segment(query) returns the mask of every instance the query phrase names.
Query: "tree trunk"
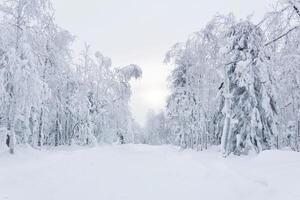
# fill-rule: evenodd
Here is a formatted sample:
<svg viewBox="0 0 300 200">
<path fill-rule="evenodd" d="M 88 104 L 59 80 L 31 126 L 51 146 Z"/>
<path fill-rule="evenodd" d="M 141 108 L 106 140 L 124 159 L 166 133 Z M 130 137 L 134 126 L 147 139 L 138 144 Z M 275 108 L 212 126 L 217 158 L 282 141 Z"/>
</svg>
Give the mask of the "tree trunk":
<svg viewBox="0 0 300 200">
<path fill-rule="evenodd" d="M 59 117 L 57 112 L 56 121 L 55 136 L 55 144 L 53 144 L 57 147 L 59 144 L 59 137 L 60 133 L 59 124 Z"/>
<path fill-rule="evenodd" d="M 14 130 L 10 130 L 9 135 L 9 150 L 10 154 L 14 154 L 15 150 L 15 134 Z"/>
<path fill-rule="evenodd" d="M 8 136 L 7 141 L 8 139 L 7 143 L 9 147 L 9 152 L 10 154 L 14 154 L 15 148 L 15 134 L 13 126 L 11 122 L 9 120 L 8 125 Z"/>
<path fill-rule="evenodd" d="M 44 112 L 42 108 L 41 109 L 40 117 L 39 121 L 39 125 L 38 138 L 38 147 L 41 147 L 43 144 L 43 140 L 42 142 L 43 138 L 43 112 Z"/>
<path fill-rule="evenodd" d="M 8 108 L 7 125 L 8 135 L 9 135 L 7 143 L 8 143 L 9 149 L 10 154 L 14 154 L 15 144 L 15 136 L 14 123 L 15 109 L 16 105 L 15 101 L 13 97 L 13 93 L 10 94 L 11 98 L 11 101 Z"/>
<path fill-rule="evenodd" d="M 222 135 L 221 141 L 221 145 L 223 156 L 228 156 L 229 152 L 229 140 L 231 136 L 231 103 L 229 83 L 229 78 L 228 73 L 226 67 L 228 66 L 225 66 L 224 69 L 225 85 L 224 83 L 225 93 L 225 118 Z"/>
<path fill-rule="evenodd" d="M 297 131 L 295 139 L 296 143 L 296 149 L 298 153 L 300 150 L 299 145 L 300 131 L 300 120 L 298 120 L 297 123 Z"/>
</svg>

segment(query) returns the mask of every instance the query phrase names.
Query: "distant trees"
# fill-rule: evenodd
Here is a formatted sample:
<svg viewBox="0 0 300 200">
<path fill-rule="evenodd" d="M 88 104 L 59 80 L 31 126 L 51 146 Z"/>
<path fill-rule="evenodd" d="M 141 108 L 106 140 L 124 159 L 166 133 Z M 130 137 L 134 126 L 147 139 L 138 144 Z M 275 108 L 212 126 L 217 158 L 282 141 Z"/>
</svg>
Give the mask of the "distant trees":
<svg viewBox="0 0 300 200">
<path fill-rule="evenodd" d="M 154 111 L 150 110 L 147 115 L 145 129 L 144 127 L 145 136 L 144 134 L 145 139 L 145 143 L 153 145 L 169 144 L 170 143 L 169 139 L 169 131 L 167 126 L 166 125 L 166 118 L 164 113 L 162 112 L 160 112 L 156 114 Z"/>
<path fill-rule="evenodd" d="M 139 78 L 142 74 L 141 69 L 135 65 L 119 68 L 112 68 L 110 59 L 97 52 L 93 57 L 87 44 L 80 58 L 72 58 L 70 46 L 74 38 L 69 32 L 56 25 L 53 17 L 54 13 L 51 2 L 47 0 L 13 0 L 1 2 L 0 7 L 1 14 L 0 51 L 0 137 L 1 146 L 7 142 L 12 154 L 16 144 L 22 144 L 29 145 L 37 149 L 44 145 L 51 146 L 57 146 L 75 143 L 81 145 L 92 145 L 98 142 L 113 142 L 123 137 L 124 142 L 130 142 L 134 141 L 133 128 L 133 120 L 130 113 L 128 103 L 131 93 L 129 82 L 131 78 Z"/>
</svg>

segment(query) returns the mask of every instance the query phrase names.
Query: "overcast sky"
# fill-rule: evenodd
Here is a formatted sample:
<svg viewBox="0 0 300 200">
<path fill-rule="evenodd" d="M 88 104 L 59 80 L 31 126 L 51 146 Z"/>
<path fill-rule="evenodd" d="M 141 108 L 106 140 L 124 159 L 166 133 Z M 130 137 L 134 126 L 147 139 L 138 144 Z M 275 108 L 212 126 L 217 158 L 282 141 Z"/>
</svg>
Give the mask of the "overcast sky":
<svg viewBox="0 0 300 200">
<path fill-rule="evenodd" d="M 77 37 L 77 42 L 73 45 L 78 50 L 83 47 L 83 43 L 86 42 L 92 45 L 93 49 L 98 50 L 106 56 L 111 57 L 115 67 L 122 66 L 133 63 L 138 64 L 142 67 L 144 75 L 141 80 L 132 82 L 133 95 L 131 101 L 131 106 L 134 117 L 139 123 L 143 124 L 147 111 L 151 109 L 158 111 L 163 109 L 165 105 L 165 100 L 168 94 L 167 77 L 169 68 L 163 64 L 164 55 L 174 43 L 186 40 L 190 34 L 200 29 L 217 13 L 227 14 L 232 11 L 239 19 L 254 13 L 254 19 L 256 20 L 261 18 L 267 10 L 271 8 L 274 0 L 54 0 L 54 4 L 56 9 L 56 20 L 59 25 L 68 30 Z"/>
</svg>

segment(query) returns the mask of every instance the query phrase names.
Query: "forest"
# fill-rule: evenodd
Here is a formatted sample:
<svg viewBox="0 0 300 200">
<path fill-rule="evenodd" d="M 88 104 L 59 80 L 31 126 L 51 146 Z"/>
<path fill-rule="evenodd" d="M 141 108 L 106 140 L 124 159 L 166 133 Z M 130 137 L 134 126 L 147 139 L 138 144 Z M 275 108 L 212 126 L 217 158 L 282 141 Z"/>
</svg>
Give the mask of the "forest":
<svg viewBox="0 0 300 200">
<path fill-rule="evenodd" d="M 133 63 L 120 68 L 113 68 L 110 59 L 99 52 L 91 52 L 90 45 L 86 44 L 79 57 L 73 58 L 70 46 L 74 39 L 73 35 L 56 24 L 54 18 L 54 9 L 50 0 L 14 0 L 10 1 L 3 1 L 0 6 L 1 14 L 0 55 L 0 140 L 2 148 L 8 145 L 12 154 L 16 145 L 27 145 L 38 149 L 44 146 L 79 145 L 94 145 L 98 143 L 111 143 L 117 138 L 122 139 L 124 143 L 133 142 L 133 137 L 135 124 L 129 110 L 128 103 L 131 93 L 129 81 L 133 78 L 139 78 L 142 74 L 141 68 Z"/>
<path fill-rule="evenodd" d="M 160 113 L 149 112 L 145 127 L 142 127 L 133 119 L 129 105 L 130 97 L 132 93 L 130 81 L 142 77 L 142 69 L 136 63 L 113 68 L 111 59 L 98 52 L 92 52 L 89 44 L 85 44 L 79 56 L 73 56 L 71 45 L 75 38 L 71 33 L 56 24 L 54 9 L 51 0 L 11 0 L 1 2 L 0 65 L 0 142 L 2 150 L 8 147 L 12 155 L 16 146 L 29 146 L 36 149 L 69 145 L 89 146 L 117 143 L 123 144 L 134 143 L 157 145 L 171 144 L 186 149 L 205 150 L 213 146 L 220 146 L 223 156 L 233 155 L 247 155 L 251 150 L 258 153 L 265 150 L 290 148 L 295 151 L 300 151 L 300 9 L 300 3 L 296 0 L 287 0 L 277 4 L 259 23 L 253 23 L 250 16 L 245 19 L 236 19 L 233 14 L 218 14 L 199 31 L 194 33 L 184 42 L 177 43 L 165 54 L 165 64 L 172 69 L 168 79 L 170 91 L 170 95 L 167 100 L 165 110 Z"/>
<path fill-rule="evenodd" d="M 192 34 L 186 41 L 175 44 L 166 55 L 165 62 L 173 67 L 169 78 L 169 82 L 171 93 L 168 98 L 165 112 L 159 113 L 149 112 L 146 127 L 146 141 L 152 144 L 174 144 L 186 149 L 205 150 L 212 146 L 220 146 L 222 153 L 226 158 L 229 154 L 240 155 L 246 155 L 251 151 L 259 153 L 265 150 L 276 149 L 291 149 L 299 152 L 300 148 L 300 58 L 299 50 L 300 40 L 300 2 L 296 0 L 289 0 L 282 3 L 277 3 L 275 9 L 265 14 L 264 18 L 257 24 L 253 23 L 250 16 L 246 19 L 236 19 L 233 14 L 223 15 L 217 15 L 200 31 Z"/>
<path fill-rule="evenodd" d="M 239 12 L 247 1 L 241 0 L 180 1 L 172 0 L 87 0 L 83 1 L 63 0 L 0 0 L 0 200 L 184 200 L 300 200 L 299 180 L 300 175 L 300 0 L 279 0 L 258 20 L 252 15 L 241 18 L 232 13 L 216 14 L 210 20 L 196 18 L 194 12 L 205 13 L 204 4 L 215 10 L 221 4 Z M 93 49 L 107 43 L 85 42 L 70 31 L 60 26 L 56 18 L 58 1 L 64 3 L 63 16 L 79 26 L 82 32 L 104 38 L 114 51 L 109 57 Z M 143 82 L 148 74 L 153 80 L 162 78 L 164 68 L 169 70 L 165 86 L 169 84 L 164 107 L 160 111 L 150 108 L 143 125 L 135 112 L 139 107 L 141 101 L 162 99 L 157 86 Z M 205 20 L 205 24 L 180 42 L 176 32 L 187 30 L 190 17 L 198 22 Z M 167 51 L 161 57 L 162 68 L 155 69 L 137 62 L 139 56 L 144 56 L 145 65 L 155 59 L 155 54 L 145 52 Z M 172 33 L 175 39 L 165 50 L 162 44 Z M 263 0 L 253 0 L 254 8 L 259 10 Z M 133 58 L 133 62 L 117 65 L 111 60 L 129 61 Z M 132 102 L 138 92 L 146 95 Z M 142 48 L 135 48 L 134 43 L 141 43 Z M 125 47 L 125 53 L 115 53 Z M 83 41 L 80 48 L 74 44 Z M 134 28 L 127 26 L 134 21 Z M 153 47 L 148 45 L 158 40 Z M 102 52 L 111 52 L 103 47 Z M 77 7 L 80 11 L 70 12 Z M 86 9 L 87 3 L 93 6 Z M 142 85 L 138 90 L 136 84 Z M 104 26 L 103 21 L 110 25 Z"/>
</svg>

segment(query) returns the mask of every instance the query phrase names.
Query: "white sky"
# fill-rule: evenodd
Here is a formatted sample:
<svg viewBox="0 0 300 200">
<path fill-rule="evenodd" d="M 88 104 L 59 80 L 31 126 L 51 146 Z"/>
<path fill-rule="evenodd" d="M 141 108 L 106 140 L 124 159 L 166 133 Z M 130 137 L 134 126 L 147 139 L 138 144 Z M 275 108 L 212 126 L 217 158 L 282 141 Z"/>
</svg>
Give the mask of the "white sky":
<svg viewBox="0 0 300 200">
<path fill-rule="evenodd" d="M 133 95 L 131 101 L 132 112 L 135 118 L 140 124 L 144 123 L 145 116 L 148 110 L 151 109 L 158 111 L 163 109 L 165 105 L 165 100 L 168 94 L 167 78 L 169 68 L 162 63 L 164 56 L 171 46 L 177 42 L 184 41 L 192 33 L 201 29 L 217 12 L 224 14 L 232 12 L 239 18 L 245 17 L 250 14 L 254 14 L 254 19 L 260 19 L 266 11 L 271 8 L 275 0 L 54 0 L 54 5 L 56 9 L 56 19 L 59 25 L 68 30 L 77 37 L 77 41 L 74 45 L 76 51 L 83 47 L 83 43 L 86 42 L 92 45 L 93 49 L 98 50 L 106 56 L 111 57 L 115 67 L 122 66 L 133 63 L 140 65 L 144 73 L 143 78 L 132 83 Z"/>
</svg>

